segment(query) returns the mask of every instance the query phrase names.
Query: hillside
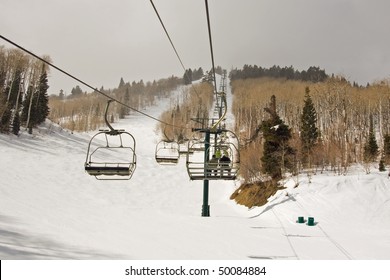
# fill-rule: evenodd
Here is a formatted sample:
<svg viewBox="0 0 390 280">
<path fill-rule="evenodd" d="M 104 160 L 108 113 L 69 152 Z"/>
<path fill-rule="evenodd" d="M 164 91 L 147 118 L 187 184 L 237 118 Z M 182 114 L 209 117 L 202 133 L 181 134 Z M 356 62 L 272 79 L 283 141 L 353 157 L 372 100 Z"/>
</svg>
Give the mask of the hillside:
<svg viewBox="0 0 390 280">
<path fill-rule="evenodd" d="M 83 168 L 88 142 L 93 133 L 71 133 L 48 121 L 31 135 L 24 132 L 18 137 L 11 135 L 0 135 L 0 166 L 3 175 L 0 189 L 0 259 L 219 259 L 376 259 L 390 259 L 390 182 L 386 173 L 372 172 L 368 176 L 360 166 L 353 167 L 344 177 L 325 172 L 312 177 L 310 184 L 306 175 L 299 176 L 299 187 L 295 188 L 296 178 L 287 179 L 284 183 L 287 188 L 276 193 L 265 206 L 250 209 L 234 204 L 229 198 L 240 182 L 223 181 L 211 181 L 210 186 L 210 199 L 211 217 L 201 217 L 202 195 L 202 182 L 190 181 L 185 168 L 185 158 L 181 159 L 177 166 L 159 166 L 154 159 L 155 146 L 160 138 L 155 134 L 156 122 L 143 116 L 133 114 L 114 124 L 114 128 L 123 128 L 133 134 L 136 140 L 137 168 L 131 181 L 99 181 L 87 175 Z M 145 110 L 149 115 L 158 116 L 170 105 L 168 98 Z M 296 223 L 298 216 L 315 217 L 315 227 Z M 228 100 L 233 97 L 228 89 Z"/>
<path fill-rule="evenodd" d="M 284 163 L 292 174 L 308 168 L 320 170 L 332 170 L 338 174 L 347 174 L 351 166 L 360 165 L 365 166 L 366 172 L 370 173 L 370 166 L 374 161 L 377 166 L 381 159 L 385 164 L 390 165 L 390 117 L 390 87 L 386 81 L 366 87 L 358 87 L 340 77 L 333 77 L 323 82 L 313 83 L 283 79 L 260 78 L 256 79 L 236 80 L 232 82 L 233 102 L 233 110 L 235 118 L 235 128 L 245 146 L 242 150 L 242 158 L 246 163 L 241 170 L 241 175 L 248 181 L 253 181 L 253 177 L 261 177 L 258 171 L 262 169 L 263 163 L 257 155 L 263 155 L 263 147 L 261 125 L 271 117 L 264 108 L 269 107 L 273 96 L 275 101 L 275 112 L 288 127 L 291 134 L 288 144 L 294 152 L 287 155 Z M 304 118 L 306 123 L 310 121 L 316 129 L 316 139 L 309 149 L 303 145 L 304 135 L 308 135 L 308 131 L 303 131 L 302 118 L 306 103 L 310 100 L 312 116 Z M 279 155 L 286 153 L 279 150 Z M 281 163 L 281 158 L 276 160 Z"/>
</svg>

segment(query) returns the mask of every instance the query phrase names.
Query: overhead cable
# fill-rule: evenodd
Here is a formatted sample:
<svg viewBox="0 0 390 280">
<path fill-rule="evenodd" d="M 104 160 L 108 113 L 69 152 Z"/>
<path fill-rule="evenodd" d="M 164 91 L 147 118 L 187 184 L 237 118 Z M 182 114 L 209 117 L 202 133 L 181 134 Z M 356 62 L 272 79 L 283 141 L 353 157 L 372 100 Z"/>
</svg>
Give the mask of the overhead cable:
<svg viewBox="0 0 390 280">
<path fill-rule="evenodd" d="M 192 81 L 192 79 L 193 78 L 189 77 L 183 62 L 179 55 L 175 46 L 166 28 L 158 11 L 152 0 L 150 0 L 150 2 L 160 22 L 161 26 L 162 26 L 167 37 L 178 59 L 184 71 L 184 75 L 185 75 L 188 81 Z M 197 91 L 191 82 L 191 85 L 194 91 L 200 100 L 200 97 Z"/>
<path fill-rule="evenodd" d="M 150 115 L 132 107 L 105 93 L 101 91 L 80 79 L 67 72 L 39 56 L 23 47 L 7 38 L 0 34 L 0 38 L 4 40 L 14 46 L 25 52 L 55 69 L 69 77 L 77 81 L 83 85 L 102 95 L 111 100 L 116 102 L 121 105 L 126 107 L 140 114 L 159 122 L 168 126 L 176 127 L 180 128 L 189 129 L 189 128 L 178 126 L 168 123 Z"/>
<path fill-rule="evenodd" d="M 216 94 L 217 92 L 216 79 L 215 68 L 214 57 L 212 41 L 211 29 L 210 24 L 210 20 L 208 4 L 208 0 L 205 0 L 206 13 L 207 17 L 207 22 L 209 38 L 210 49 L 211 55 L 212 67 L 214 82 L 214 88 Z"/>
</svg>

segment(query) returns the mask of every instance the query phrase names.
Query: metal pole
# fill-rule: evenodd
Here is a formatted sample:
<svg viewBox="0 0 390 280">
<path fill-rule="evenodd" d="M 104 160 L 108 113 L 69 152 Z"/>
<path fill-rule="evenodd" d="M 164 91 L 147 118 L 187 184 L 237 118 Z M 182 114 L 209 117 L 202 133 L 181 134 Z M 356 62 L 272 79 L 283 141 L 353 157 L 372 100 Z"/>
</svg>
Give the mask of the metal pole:
<svg viewBox="0 0 390 280">
<path fill-rule="evenodd" d="M 209 217 L 210 215 L 210 207 L 208 203 L 209 193 L 209 180 L 206 179 L 202 181 L 204 182 L 203 186 L 203 198 L 202 213 L 202 217 Z M 210 137 L 210 130 L 206 130 L 205 140 L 205 144 L 204 165 L 204 173 L 206 177 L 208 173 L 207 167 L 206 167 L 209 161 L 209 157 Z"/>
</svg>

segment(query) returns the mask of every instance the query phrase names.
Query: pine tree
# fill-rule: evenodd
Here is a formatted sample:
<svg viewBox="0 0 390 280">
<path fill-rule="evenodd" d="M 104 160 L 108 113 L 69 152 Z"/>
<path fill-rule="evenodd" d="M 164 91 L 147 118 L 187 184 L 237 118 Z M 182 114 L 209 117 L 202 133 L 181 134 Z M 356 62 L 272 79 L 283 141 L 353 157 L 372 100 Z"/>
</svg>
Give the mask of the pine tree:
<svg viewBox="0 0 390 280">
<path fill-rule="evenodd" d="M 185 71 L 183 78 L 184 85 L 188 85 L 192 83 L 193 77 L 192 78 L 193 74 L 191 69 L 189 69 Z"/>
<path fill-rule="evenodd" d="M 74 97 L 76 97 L 82 95 L 82 93 L 83 93 L 81 88 L 79 88 L 81 87 L 77 85 L 74 89 L 73 87 L 71 91 L 71 96 Z M 100 90 L 100 91 L 104 91 L 104 90 L 103 86 Z"/>
<path fill-rule="evenodd" d="M 20 130 L 20 116 L 18 112 L 16 112 L 12 122 L 12 130 L 13 134 L 18 135 Z"/>
<path fill-rule="evenodd" d="M 123 77 L 121 77 L 120 82 L 118 88 L 121 88 L 126 85 L 125 84 Z"/>
<path fill-rule="evenodd" d="M 261 129 L 263 133 L 264 140 L 263 149 L 263 155 L 261 159 L 262 163 L 262 171 L 272 177 L 272 179 L 277 180 L 281 178 L 283 170 L 292 168 L 290 157 L 294 152 L 292 148 L 288 145 L 288 142 L 291 137 L 291 130 L 279 117 L 276 112 L 276 100 L 274 94 L 271 98 L 270 108 L 266 108 L 266 111 L 270 114 L 270 118 L 268 120 L 264 120 L 261 125 Z"/>
<path fill-rule="evenodd" d="M 49 99 L 47 92 L 48 88 L 49 88 L 48 83 L 47 74 L 45 70 L 41 75 L 38 88 L 38 92 L 37 96 L 38 98 L 36 107 L 37 111 L 37 123 L 35 124 L 39 124 L 45 121 L 47 116 L 49 115 L 50 110 L 48 105 Z"/>
<path fill-rule="evenodd" d="M 371 114 L 370 116 L 370 125 L 368 139 L 364 147 L 364 161 L 367 162 L 374 162 L 378 154 L 379 148 L 377 144 L 377 143 L 374 130 L 373 119 Z"/>
<path fill-rule="evenodd" d="M 309 167 L 311 167 L 311 152 L 317 141 L 319 135 L 318 130 L 316 126 L 317 118 L 317 114 L 312 100 L 310 95 L 310 91 L 309 87 L 306 87 L 305 92 L 305 98 L 304 103 L 303 112 L 301 116 L 301 128 L 300 135 L 301 141 L 304 160 L 309 162 Z"/>
<path fill-rule="evenodd" d="M 126 88 L 126 90 L 124 96 L 124 104 L 129 105 L 130 105 L 130 95 L 129 88 Z M 125 107 L 125 115 L 128 115 L 130 113 L 130 109 L 127 107 Z"/>
<path fill-rule="evenodd" d="M 384 157 L 381 157 L 380 161 L 379 162 L 379 171 L 384 172 L 382 171 L 386 171 Z"/>
<path fill-rule="evenodd" d="M 386 164 L 390 164 L 390 136 L 389 134 L 385 134 L 384 136 L 384 140 L 383 153 L 384 161 Z"/>
<path fill-rule="evenodd" d="M 59 93 L 59 97 L 61 100 L 65 98 L 65 95 L 63 90 L 61 89 Z"/>
<path fill-rule="evenodd" d="M 8 133 L 10 132 L 10 128 L 12 112 L 10 107 L 9 104 L 5 104 L 1 115 L 0 116 L 0 133 Z"/>
</svg>

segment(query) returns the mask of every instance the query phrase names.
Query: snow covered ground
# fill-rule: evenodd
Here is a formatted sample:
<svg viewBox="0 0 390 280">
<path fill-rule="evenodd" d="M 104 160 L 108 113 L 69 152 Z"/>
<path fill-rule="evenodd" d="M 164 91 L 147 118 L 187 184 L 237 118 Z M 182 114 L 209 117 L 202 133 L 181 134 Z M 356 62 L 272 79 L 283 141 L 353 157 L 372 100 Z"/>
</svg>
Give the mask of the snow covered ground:
<svg viewBox="0 0 390 280">
<path fill-rule="evenodd" d="M 11 135 L 0 135 L 0 167 L 1 171 L 0 196 L 0 259 L 93 259 L 109 259 L 214 260 L 276 259 L 281 260 L 367 260 L 390 259 L 390 181 L 386 173 L 374 171 L 367 176 L 361 167 L 352 168 L 346 176 L 339 176 L 329 173 L 318 174 L 312 178 L 311 184 L 305 175 L 299 177 L 299 187 L 294 188 L 294 179 L 286 180 L 286 189 L 280 191 L 270 198 L 267 205 L 249 210 L 229 200 L 229 196 L 238 186 L 238 182 L 228 181 L 210 181 L 210 217 L 201 217 L 202 197 L 202 181 L 189 181 L 183 157 L 177 166 L 160 166 L 154 160 L 155 147 L 160 138 L 155 133 L 156 121 L 134 113 L 112 126 L 116 128 L 123 128 L 134 135 L 136 140 L 137 168 L 132 179 L 128 181 L 100 181 L 85 173 L 84 164 L 88 142 L 94 133 L 70 133 L 49 122 L 42 126 L 31 136 L 24 132 L 18 137 Z M 157 107 L 147 108 L 145 112 L 156 117 L 168 106 L 170 100 L 162 100 Z M 315 218 L 315 226 L 295 222 L 299 216 Z"/>
</svg>

